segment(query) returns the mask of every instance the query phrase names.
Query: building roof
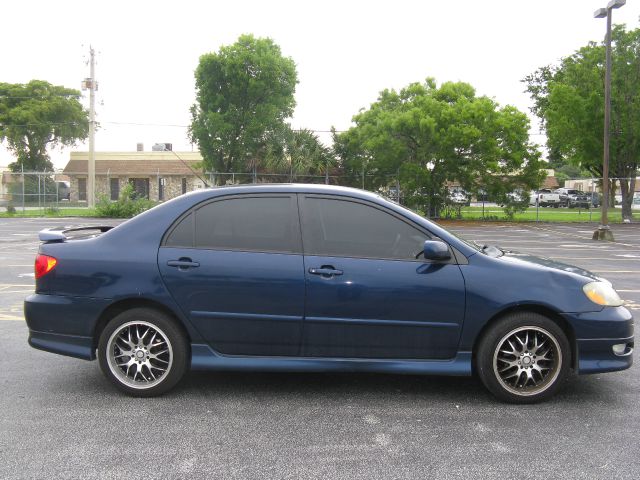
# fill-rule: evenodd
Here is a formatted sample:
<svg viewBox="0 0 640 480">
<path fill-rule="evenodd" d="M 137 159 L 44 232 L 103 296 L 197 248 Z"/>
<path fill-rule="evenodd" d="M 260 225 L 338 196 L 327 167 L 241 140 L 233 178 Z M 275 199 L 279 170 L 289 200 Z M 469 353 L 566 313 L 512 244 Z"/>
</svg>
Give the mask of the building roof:
<svg viewBox="0 0 640 480">
<path fill-rule="evenodd" d="M 544 182 L 542 188 L 549 189 L 555 189 L 559 187 L 558 179 L 554 176 L 547 176 L 544 180 Z"/>
<path fill-rule="evenodd" d="M 188 176 L 193 174 L 196 164 L 203 160 L 199 152 L 178 152 L 165 151 L 161 152 L 95 152 L 95 169 L 96 175 L 130 175 L 150 176 L 161 175 L 173 175 Z M 62 172 L 68 175 L 86 175 L 88 170 L 88 152 L 72 152 L 69 161 Z"/>
<path fill-rule="evenodd" d="M 11 183 L 15 181 L 13 177 L 12 172 L 8 171 L 2 171 L 1 174 L 2 183 L 5 184 Z"/>
</svg>

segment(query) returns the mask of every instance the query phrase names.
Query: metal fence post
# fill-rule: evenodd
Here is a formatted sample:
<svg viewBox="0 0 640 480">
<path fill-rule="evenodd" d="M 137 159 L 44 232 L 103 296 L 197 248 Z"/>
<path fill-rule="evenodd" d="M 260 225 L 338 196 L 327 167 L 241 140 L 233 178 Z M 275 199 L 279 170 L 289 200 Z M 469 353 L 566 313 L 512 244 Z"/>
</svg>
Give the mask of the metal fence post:
<svg viewBox="0 0 640 480">
<path fill-rule="evenodd" d="M 22 164 L 21 168 L 22 172 L 21 176 L 22 178 L 22 209 L 24 215 L 25 209 L 25 202 L 24 198 L 25 192 L 25 182 L 24 171 L 24 167 Z"/>
</svg>

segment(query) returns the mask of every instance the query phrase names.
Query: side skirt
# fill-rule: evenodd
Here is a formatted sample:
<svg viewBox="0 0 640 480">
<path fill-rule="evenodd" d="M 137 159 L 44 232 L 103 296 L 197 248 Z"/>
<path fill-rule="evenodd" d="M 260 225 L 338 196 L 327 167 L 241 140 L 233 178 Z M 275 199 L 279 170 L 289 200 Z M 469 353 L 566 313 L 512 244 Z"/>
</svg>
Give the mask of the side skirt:
<svg viewBox="0 0 640 480">
<path fill-rule="evenodd" d="M 420 374 L 470 376 L 471 372 L 472 357 L 471 352 L 458 352 L 457 356 L 449 360 L 378 359 L 357 359 L 302 357 L 261 357 L 229 356 L 221 355 L 213 351 L 208 345 L 200 344 L 191 344 L 192 353 L 191 366 L 192 370 L 245 371 L 334 372 L 369 372 L 403 374 Z"/>
</svg>

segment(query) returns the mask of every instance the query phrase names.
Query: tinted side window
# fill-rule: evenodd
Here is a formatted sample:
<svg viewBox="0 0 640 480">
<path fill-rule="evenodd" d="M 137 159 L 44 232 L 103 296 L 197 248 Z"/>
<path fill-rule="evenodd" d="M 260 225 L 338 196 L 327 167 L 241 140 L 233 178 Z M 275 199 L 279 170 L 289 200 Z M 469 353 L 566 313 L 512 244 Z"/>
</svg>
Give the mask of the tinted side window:
<svg viewBox="0 0 640 480">
<path fill-rule="evenodd" d="M 194 243 L 194 237 L 193 214 L 192 212 L 180 221 L 170 233 L 165 242 L 165 246 L 170 247 L 193 247 Z"/>
<path fill-rule="evenodd" d="M 281 252 L 298 252 L 299 238 L 298 217 L 295 197 L 285 196 L 267 196 L 263 197 L 242 197 L 212 202 L 195 211 L 195 247 L 202 248 Z"/>
<path fill-rule="evenodd" d="M 303 235 L 305 254 L 314 255 L 415 260 L 415 255 L 423 249 L 424 241 L 430 237 L 409 224 L 384 211 L 364 204 L 343 200 L 307 197 L 304 201 L 303 218 Z"/>
</svg>

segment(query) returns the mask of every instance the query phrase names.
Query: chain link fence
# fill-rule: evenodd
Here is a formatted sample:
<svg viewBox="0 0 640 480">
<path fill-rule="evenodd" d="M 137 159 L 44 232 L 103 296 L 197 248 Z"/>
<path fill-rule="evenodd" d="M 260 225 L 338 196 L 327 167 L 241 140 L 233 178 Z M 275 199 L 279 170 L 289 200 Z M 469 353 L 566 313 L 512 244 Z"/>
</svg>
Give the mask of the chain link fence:
<svg viewBox="0 0 640 480">
<path fill-rule="evenodd" d="M 164 201 L 192 190 L 218 185 L 262 183 L 302 183 L 350 186 L 375 191 L 403 205 L 405 199 L 405 191 L 399 177 L 395 175 L 354 174 L 350 175 L 301 175 L 294 173 L 275 173 L 245 172 L 192 174 L 188 175 L 164 174 L 160 172 L 145 174 L 121 171 L 116 174 L 96 175 L 96 199 L 115 200 L 126 184 L 131 184 L 138 195 L 153 201 Z M 18 172 L 1 172 L 0 195 L 0 210 L 17 211 L 38 210 L 43 211 L 87 207 L 86 172 L 71 173 L 43 172 Z M 559 202 L 542 200 L 538 192 L 514 192 L 513 196 L 518 195 L 524 204 L 528 198 L 528 204 L 537 209 L 548 207 L 564 207 L 588 213 L 596 212 L 602 203 L 600 178 L 582 178 L 565 180 Z M 442 212 L 436 212 L 435 216 L 460 216 L 461 208 L 483 208 L 479 219 L 495 217 L 502 207 L 501 201 L 486 194 L 469 194 L 452 183 L 448 186 L 449 196 L 445 199 Z M 620 180 L 630 180 L 612 178 L 614 187 L 610 207 L 620 206 L 622 200 Z M 640 180 L 630 186 L 639 190 L 633 194 L 632 210 L 640 210 Z M 585 194 L 576 200 L 569 191 L 579 191 Z M 553 193 L 556 188 L 547 189 Z M 425 205 L 425 211 L 431 210 Z"/>
<path fill-rule="evenodd" d="M 69 178 L 61 173 L 49 172 L 27 172 L 23 173 L 4 172 L 0 174 L 0 207 L 5 207 L 8 211 L 17 210 L 26 210 L 56 208 L 68 206 L 86 206 L 86 202 L 78 202 L 74 205 L 70 203 L 70 195 L 71 191 Z"/>
</svg>

